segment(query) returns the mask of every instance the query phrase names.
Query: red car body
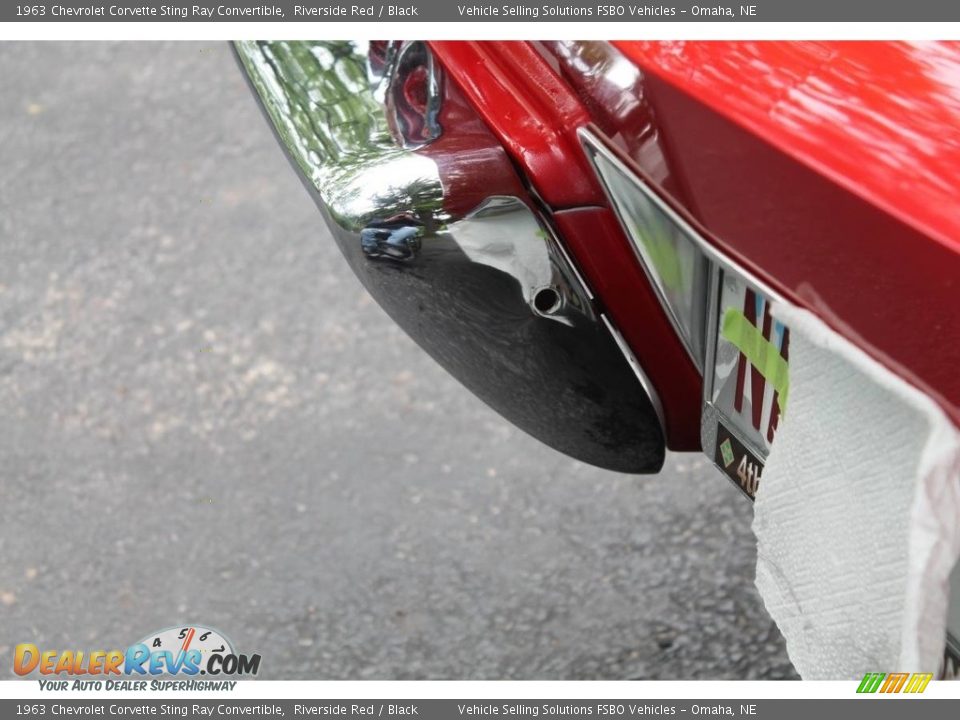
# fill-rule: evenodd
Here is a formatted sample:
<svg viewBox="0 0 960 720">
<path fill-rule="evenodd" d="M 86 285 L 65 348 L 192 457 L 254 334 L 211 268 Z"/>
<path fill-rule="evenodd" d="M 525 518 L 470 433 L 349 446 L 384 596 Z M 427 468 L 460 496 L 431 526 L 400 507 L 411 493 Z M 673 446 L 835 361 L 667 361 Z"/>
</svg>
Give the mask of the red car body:
<svg viewBox="0 0 960 720">
<path fill-rule="evenodd" d="M 699 448 L 700 375 L 678 344 L 668 322 L 650 323 L 662 310 L 581 149 L 577 129 L 589 125 L 619 148 L 637 173 L 660 191 L 662 198 L 711 242 L 797 305 L 807 308 L 884 365 L 934 398 L 956 424 L 960 424 L 960 147 L 960 45 L 955 43 L 833 42 L 617 42 L 604 58 L 596 57 L 596 44 L 503 42 L 433 42 L 434 52 L 550 208 L 567 244 L 661 394 L 669 447 L 679 451 Z M 631 62 L 638 72 L 625 87 L 623 70 L 611 80 L 609 64 Z"/>
</svg>

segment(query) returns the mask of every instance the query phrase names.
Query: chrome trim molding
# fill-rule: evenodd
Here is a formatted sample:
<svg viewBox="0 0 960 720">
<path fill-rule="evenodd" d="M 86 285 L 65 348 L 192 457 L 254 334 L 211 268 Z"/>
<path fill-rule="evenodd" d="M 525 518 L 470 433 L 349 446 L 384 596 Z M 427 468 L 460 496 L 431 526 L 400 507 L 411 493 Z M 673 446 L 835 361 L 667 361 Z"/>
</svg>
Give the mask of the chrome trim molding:
<svg viewBox="0 0 960 720">
<path fill-rule="evenodd" d="M 598 160 L 600 158 L 631 182 L 633 187 L 658 210 L 666 216 L 689 237 L 694 232 L 657 194 L 591 132 L 585 128 L 581 128 L 578 133 L 584 151 L 619 223 L 649 281 L 650 285 L 682 345 L 698 370 L 703 374 L 704 362 L 703 353 L 694 346 L 695 338 L 687 338 L 688 333 L 673 307 L 668 300 L 657 271 L 647 251 L 636 238 L 634 230 L 628 226 L 615 192 Z M 696 293 L 692 305 L 705 305 L 705 296 L 702 303 L 697 301 L 705 294 L 705 288 L 695 288 L 690 291 Z M 702 256 L 698 265 L 702 274 Z M 702 332 L 699 341 L 702 346 Z M 703 320 L 701 313 L 700 325 Z"/>
<path fill-rule="evenodd" d="M 651 400 L 662 430 L 666 428 L 665 414 L 661 400 L 652 381 L 647 375 L 642 366 L 619 331 L 613 324 L 606 314 L 602 314 L 601 318 L 637 377 L 638 380 Z"/>
<path fill-rule="evenodd" d="M 723 271 L 731 271 L 739 275 L 769 298 L 778 303 L 787 303 L 783 296 L 753 274 L 720 252 L 666 202 L 653 187 L 606 145 L 604 141 L 586 127 L 579 129 L 578 133 L 586 154 L 594 166 L 597 177 L 607 194 L 613 208 L 617 208 L 602 175 L 594 163 L 594 154 L 600 154 L 622 173 L 633 180 L 637 188 L 691 239 L 708 262 L 706 286 L 703 290 L 704 310 L 706 315 L 704 343 L 705 357 L 697 359 L 687 344 L 683 343 L 703 375 L 703 410 L 701 418 L 701 447 L 710 459 L 714 457 L 719 412 L 711 405 L 713 369 L 716 340 L 716 327 L 710 321 L 716 304 L 719 300 L 720 282 Z M 662 307 L 682 343 L 683 335 L 678 326 L 678 321 L 653 279 L 653 269 L 648 266 L 642 253 L 637 251 L 637 259 L 649 277 Z M 627 237 L 633 245 L 632 235 L 625 226 L 619 212 L 615 212 Z"/>
<path fill-rule="evenodd" d="M 503 150 L 477 118 L 474 134 L 466 137 L 464 121 L 444 127 L 444 103 L 456 101 L 425 45 L 416 43 L 378 45 L 376 67 L 371 67 L 372 48 L 360 42 L 239 42 L 235 47 L 242 65 L 279 140 L 319 206 L 336 242 L 356 275 L 385 311 L 427 352 L 462 383 L 510 421 L 548 445 L 585 462 L 621 472 L 658 472 L 665 454 L 661 407 L 623 352 L 616 333 L 595 307 L 592 295 L 546 221 L 538 213 Z M 419 59 L 418 76 L 426 81 L 423 123 L 410 107 L 398 109 L 397 90 L 406 80 L 404 58 Z"/>
</svg>

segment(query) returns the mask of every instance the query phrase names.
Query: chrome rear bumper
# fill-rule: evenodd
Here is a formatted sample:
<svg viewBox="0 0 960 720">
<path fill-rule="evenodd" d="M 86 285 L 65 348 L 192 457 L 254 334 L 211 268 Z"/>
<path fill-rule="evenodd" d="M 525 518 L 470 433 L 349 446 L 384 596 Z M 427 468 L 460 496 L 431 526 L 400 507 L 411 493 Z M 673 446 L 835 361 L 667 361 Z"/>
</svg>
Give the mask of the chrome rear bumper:
<svg viewBox="0 0 960 720">
<path fill-rule="evenodd" d="M 449 372 L 506 418 L 548 445 L 585 462 L 622 472 L 658 472 L 665 456 L 661 412 L 656 396 L 629 355 L 517 175 L 501 146 L 437 66 L 422 43 L 245 42 L 236 44 L 236 52 L 282 145 L 321 209 L 339 247 L 364 286 L 398 324 Z"/>
</svg>

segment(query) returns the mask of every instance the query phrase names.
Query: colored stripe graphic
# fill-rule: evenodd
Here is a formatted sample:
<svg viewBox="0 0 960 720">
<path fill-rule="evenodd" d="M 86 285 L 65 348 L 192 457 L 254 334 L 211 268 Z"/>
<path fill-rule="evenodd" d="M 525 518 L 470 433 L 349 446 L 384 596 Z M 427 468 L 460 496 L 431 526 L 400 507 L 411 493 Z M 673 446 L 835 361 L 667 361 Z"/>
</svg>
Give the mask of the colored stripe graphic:
<svg viewBox="0 0 960 720">
<path fill-rule="evenodd" d="M 899 692 L 904 684 L 908 676 L 908 673 L 890 673 L 880 690 L 881 693 L 892 693 Z"/>
<path fill-rule="evenodd" d="M 869 694 L 878 692 L 888 694 L 905 693 L 922 694 L 933 677 L 933 673 L 867 673 L 862 680 L 856 692 Z"/>
<path fill-rule="evenodd" d="M 908 693 L 923 693 L 933 676 L 933 673 L 915 673 L 912 676 L 910 681 L 904 691 Z"/>
<path fill-rule="evenodd" d="M 720 334 L 740 351 L 763 378 L 771 383 L 776 392 L 781 415 L 785 415 L 789 388 L 789 379 L 788 362 L 780 355 L 780 350 L 761 333 L 742 312 L 729 307 L 724 315 Z"/>
<path fill-rule="evenodd" d="M 857 690 L 857 693 L 872 693 L 876 692 L 885 676 L 885 673 L 867 673 L 864 677 L 860 685 Z"/>
</svg>

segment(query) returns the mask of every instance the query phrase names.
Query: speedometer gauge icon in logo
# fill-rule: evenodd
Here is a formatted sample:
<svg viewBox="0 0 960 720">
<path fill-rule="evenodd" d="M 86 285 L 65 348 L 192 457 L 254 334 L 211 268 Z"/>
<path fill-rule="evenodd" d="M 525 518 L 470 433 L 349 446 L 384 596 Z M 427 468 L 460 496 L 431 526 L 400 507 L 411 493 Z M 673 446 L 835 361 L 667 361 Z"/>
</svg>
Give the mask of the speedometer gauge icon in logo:
<svg viewBox="0 0 960 720">
<path fill-rule="evenodd" d="M 235 655 L 232 643 L 218 630 L 200 625 L 192 626 L 175 626 L 150 634 L 140 640 L 140 644 L 146 645 L 151 653 L 167 651 L 176 657 L 191 651 L 196 651 L 200 653 L 200 660 L 195 664 L 201 668 L 207 668 L 209 660 L 212 655 L 231 656 Z M 207 674 L 202 669 L 200 674 Z"/>
</svg>

